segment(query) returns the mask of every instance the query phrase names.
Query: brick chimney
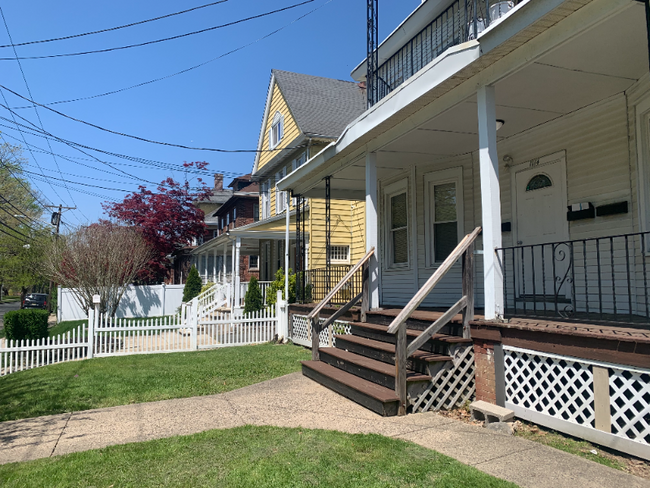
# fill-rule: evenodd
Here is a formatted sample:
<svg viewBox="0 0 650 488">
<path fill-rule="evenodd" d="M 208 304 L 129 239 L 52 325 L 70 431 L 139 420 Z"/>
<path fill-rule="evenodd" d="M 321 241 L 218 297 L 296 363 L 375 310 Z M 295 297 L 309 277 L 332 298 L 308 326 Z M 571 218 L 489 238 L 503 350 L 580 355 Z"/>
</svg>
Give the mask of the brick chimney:
<svg viewBox="0 0 650 488">
<path fill-rule="evenodd" d="M 222 191 L 223 189 L 223 181 L 224 175 L 219 173 L 215 173 L 217 174 L 214 174 L 214 190 L 217 191 Z"/>
</svg>

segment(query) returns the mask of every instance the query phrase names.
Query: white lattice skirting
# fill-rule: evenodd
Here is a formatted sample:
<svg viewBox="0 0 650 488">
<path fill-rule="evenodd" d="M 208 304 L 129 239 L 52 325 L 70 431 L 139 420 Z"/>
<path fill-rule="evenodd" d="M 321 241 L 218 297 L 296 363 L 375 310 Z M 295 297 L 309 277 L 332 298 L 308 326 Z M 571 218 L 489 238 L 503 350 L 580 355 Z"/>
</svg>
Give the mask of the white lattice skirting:
<svg viewBox="0 0 650 488">
<path fill-rule="evenodd" d="M 311 328 L 307 316 L 294 314 L 291 321 L 290 338 L 296 344 L 302 345 L 307 347 L 311 347 Z M 319 335 L 319 347 L 334 347 L 336 342 L 334 335 L 347 335 L 351 334 L 351 328 L 348 322 L 342 321 L 336 321 L 326 329 L 323 329 Z M 327 318 L 320 318 L 320 323 L 323 324 Z"/>
<path fill-rule="evenodd" d="M 438 372 L 432 375 L 432 380 L 426 390 L 415 399 L 411 399 L 413 406 L 413 412 L 437 411 L 441 409 L 448 410 L 462 406 L 474 397 L 475 391 L 475 369 L 473 349 L 473 345 L 460 345 L 450 349 L 449 353 L 453 359 L 444 363 Z"/>
<path fill-rule="evenodd" d="M 504 345 L 505 381 L 505 393 L 506 407 L 512 409 L 518 417 L 650 460 L 650 370 L 642 369 L 544 353 Z M 595 378 L 595 371 L 606 380 L 599 383 Z"/>
</svg>

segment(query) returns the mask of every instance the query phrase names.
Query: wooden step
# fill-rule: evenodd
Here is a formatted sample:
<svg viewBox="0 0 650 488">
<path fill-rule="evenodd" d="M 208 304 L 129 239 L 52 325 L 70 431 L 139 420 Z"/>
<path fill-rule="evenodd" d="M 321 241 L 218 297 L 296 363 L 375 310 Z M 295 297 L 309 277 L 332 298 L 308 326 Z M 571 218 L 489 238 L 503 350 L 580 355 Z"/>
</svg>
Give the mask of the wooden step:
<svg viewBox="0 0 650 488">
<path fill-rule="evenodd" d="M 351 322 L 352 333 L 370 339 L 386 342 L 395 343 L 397 335 L 387 334 L 388 326 L 368 323 L 355 322 Z M 430 341 L 440 343 L 445 345 L 469 343 L 472 343 L 472 339 L 466 339 L 462 337 L 444 334 L 435 334 L 431 336 Z M 423 331 L 415 329 L 407 329 L 407 339 L 409 342 L 418 337 Z M 427 342 L 421 349 L 433 352 L 434 350 L 431 343 Z"/>
<path fill-rule="evenodd" d="M 395 359 L 395 345 L 390 343 L 365 338 L 353 335 L 336 335 L 336 347 L 342 349 L 386 363 L 394 364 Z M 407 360 L 407 368 L 424 373 L 426 373 L 428 364 L 430 363 L 453 360 L 450 356 L 444 355 L 418 350 Z"/>
<path fill-rule="evenodd" d="M 319 348 L 320 360 L 331 365 L 382 386 L 389 388 L 394 388 L 395 382 L 395 365 L 379 361 L 338 348 Z M 407 371 L 407 386 L 416 383 L 431 381 L 431 376 L 413 371 Z"/>
<path fill-rule="evenodd" d="M 375 412 L 383 416 L 397 416 L 399 400 L 393 389 L 384 387 L 354 375 L 321 361 L 302 361 L 302 368 L 303 374 L 326 387 Z"/>
</svg>

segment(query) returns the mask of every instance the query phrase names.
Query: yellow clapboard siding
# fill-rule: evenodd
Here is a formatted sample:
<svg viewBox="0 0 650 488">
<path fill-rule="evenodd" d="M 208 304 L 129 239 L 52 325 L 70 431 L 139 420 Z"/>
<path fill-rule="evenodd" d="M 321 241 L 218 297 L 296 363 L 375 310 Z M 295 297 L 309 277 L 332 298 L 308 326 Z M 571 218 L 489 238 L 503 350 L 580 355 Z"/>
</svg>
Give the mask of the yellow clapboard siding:
<svg viewBox="0 0 650 488">
<path fill-rule="evenodd" d="M 284 148 L 300 134 L 298 127 L 280 90 L 276 82 L 273 88 L 273 93 L 268 114 L 263 126 L 263 144 L 262 149 L 266 151 L 260 154 L 258 169 L 267 164 L 275 155 L 277 151 L 269 151 L 269 130 L 275 114 L 279 111 L 284 117 L 284 126 L 283 137 L 279 144 L 275 149 L 280 150 Z"/>
</svg>

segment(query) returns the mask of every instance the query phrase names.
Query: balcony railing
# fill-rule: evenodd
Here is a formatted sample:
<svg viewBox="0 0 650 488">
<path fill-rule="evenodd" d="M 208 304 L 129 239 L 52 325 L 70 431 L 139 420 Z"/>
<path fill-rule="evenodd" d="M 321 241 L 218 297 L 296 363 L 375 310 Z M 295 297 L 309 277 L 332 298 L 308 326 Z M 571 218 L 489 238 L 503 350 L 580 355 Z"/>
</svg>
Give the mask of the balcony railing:
<svg viewBox="0 0 650 488">
<path fill-rule="evenodd" d="M 374 74 L 374 84 L 377 88 L 371 97 L 373 105 L 385 97 L 425 66 L 449 48 L 472 39 L 476 39 L 481 32 L 490 25 L 491 20 L 499 18 L 516 5 L 520 0 L 509 1 L 481 0 L 456 0 L 444 11 L 380 66 Z"/>
<path fill-rule="evenodd" d="M 504 276 L 504 306 L 506 315 L 527 317 L 556 318 L 564 320 L 650 324 L 650 297 L 648 287 L 648 267 L 646 255 L 650 241 L 650 232 L 628 234 L 534 245 L 523 245 L 498 249 Z"/>
</svg>

